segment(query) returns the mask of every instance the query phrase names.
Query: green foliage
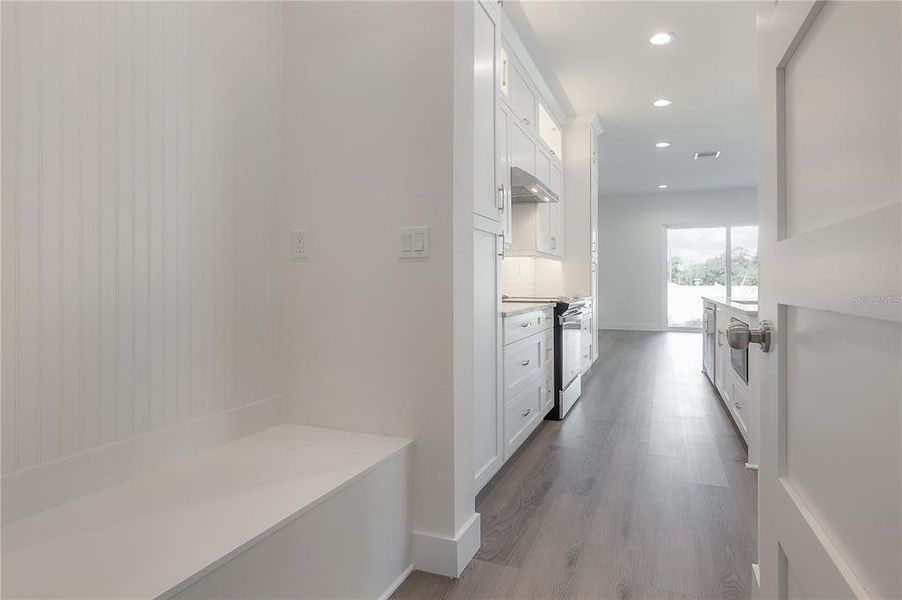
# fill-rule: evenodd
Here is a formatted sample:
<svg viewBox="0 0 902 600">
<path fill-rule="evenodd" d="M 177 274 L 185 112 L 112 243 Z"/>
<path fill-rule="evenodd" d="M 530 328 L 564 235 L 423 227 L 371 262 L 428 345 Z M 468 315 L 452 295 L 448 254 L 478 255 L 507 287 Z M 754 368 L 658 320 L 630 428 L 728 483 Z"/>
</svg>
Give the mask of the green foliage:
<svg viewBox="0 0 902 600">
<path fill-rule="evenodd" d="M 670 258 L 668 268 L 671 282 L 680 285 L 708 286 L 715 285 L 725 285 L 726 254 L 722 252 L 719 256 L 713 257 L 699 263 L 685 265 L 678 255 Z M 744 285 L 753 286 L 758 284 L 758 257 L 745 248 L 738 247 L 733 250 L 732 263 L 732 281 L 734 285 Z"/>
</svg>

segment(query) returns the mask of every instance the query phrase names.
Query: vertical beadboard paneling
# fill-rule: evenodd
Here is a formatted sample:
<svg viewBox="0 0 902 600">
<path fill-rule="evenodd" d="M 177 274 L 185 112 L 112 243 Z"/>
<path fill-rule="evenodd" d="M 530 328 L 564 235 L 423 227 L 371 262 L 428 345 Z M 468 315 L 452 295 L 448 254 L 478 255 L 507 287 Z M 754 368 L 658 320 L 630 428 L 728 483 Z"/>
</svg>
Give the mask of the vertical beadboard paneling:
<svg viewBox="0 0 902 600">
<path fill-rule="evenodd" d="M 25 468 L 39 464 L 41 383 L 41 330 L 40 319 L 41 297 L 41 259 L 42 163 L 42 66 L 41 17 L 42 5 L 37 3 L 20 3 L 19 8 L 19 84 L 18 95 L 20 119 L 19 146 L 19 180 L 18 295 L 17 302 L 19 309 L 17 423 L 17 468 Z"/>
<path fill-rule="evenodd" d="M 41 332 L 40 421 L 40 436 L 39 459 L 42 463 L 59 457 L 61 390 L 61 282 L 61 222 L 62 192 L 61 167 L 63 160 L 61 149 L 61 52 L 60 43 L 61 25 L 60 4 L 43 4 L 41 20 L 42 98 L 42 138 L 41 142 L 42 180 L 40 253 L 41 259 L 41 301 L 39 319 Z"/>
<path fill-rule="evenodd" d="M 81 253 L 82 275 L 81 355 L 80 364 L 81 392 L 79 397 L 82 448 L 93 448 L 101 444 L 101 314 L 100 309 L 101 287 L 101 246 L 100 242 L 101 188 L 101 77 L 100 60 L 101 40 L 100 35 L 101 5 L 98 3 L 79 9 L 81 27 L 79 72 L 82 118 L 81 149 L 82 165 L 81 172 L 82 194 Z"/>
<path fill-rule="evenodd" d="M 18 344 L 18 294 L 19 168 L 19 138 L 20 134 L 19 101 L 20 88 L 18 84 L 20 67 L 19 52 L 19 3 L 2 3 L 0 7 L 0 38 L 3 42 L 0 58 L 0 70 L 14 84 L 0 86 L 0 156 L 4 157 L 0 174 L 2 209 L 2 248 L 0 254 L 2 261 L 2 310 L 0 314 L 2 321 L 2 349 L 0 353 L 4 358 L 0 372 L 0 397 L 4 398 L 0 412 L 0 455 L 3 473 L 15 470 L 17 462 Z"/>
<path fill-rule="evenodd" d="M 100 52 L 99 56 L 100 76 L 100 122 L 99 129 L 100 141 L 99 168 L 100 200 L 99 204 L 100 228 L 99 234 L 100 250 L 100 297 L 98 306 L 100 331 L 100 444 L 112 443 L 118 439 L 117 429 L 119 408 L 118 387 L 119 378 L 118 339 L 119 310 L 118 295 L 119 220 L 117 143 L 118 139 L 116 111 L 118 107 L 117 94 L 117 67 L 119 58 L 117 41 L 118 3 L 100 3 Z"/>
<path fill-rule="evenodd" d="M 134 205 L 133 210 L 133 242 L 134 248 L 132 269 L 133 285 L 132 385 L 133 405 L 132 421 L 134 432 L 138 434 L 148 431 L 148 381 L 149 363 L 148 359 L 149 271 L 150 258 L 149 253 L 148 186 L 149 173 L 148 162 L 148 67 L 147 63 L 148 3 L 136 3 L 132 5 L 133 17 L 133 29 L 132 52 L 133 58 L 132 81 L 132 135 L 133 143 L 132 160 Z"/>
<path fill-rule="evenodd" d="M 82 238 L 82 208 L 83 194 L 81 141 L 83 136 L 80 64 L 81 17 L 84 12 L 74 3 L 63 3 L 61 7 L 61 23 L 66 24 L 60 31 L 61 87 L 60 149 L 62 158 L 61 180 L 64 184 L 61 190 L 61 259 L 61 329 L 60 436 L 59 451 L 61 455 L 69 455 L 81 450 L 81 434 L 80 421 L 82 313 L 83 281 L 81 244 Z"/>
<path fill-rule="evenodd" d="M 163 262 L 164 250 L 163 227 L 163 86 L 162 69 L 164 48 L 162 44 L 163 11 L 157 3 L 147 3 L 147 58 L 148 152 L 148 201 L 149 227 L 148 250 L 149 257 L 148 370 L 147 378 L 148 384 L 149 430 L 160 429 L 164 424 L 164 401 L 165 395 L 163 371 L 164 356 L 163 299 Z"/>
<path fill-rule="evenodd" d="M 278 197 L 279 99 L 277 53 L 271 45 L 281 36 L 281 23 L 264 4 L 142 3 L 4 3 L 2 8 L 3 362 L 2 366 L 3 476 L 15 474 L 147 433 L 276 395 L 273 370 L 275 324 L 273 285 L 276 246 L 273 204 Z"/>
<path fill-rule="evenodd" d="M 116 353 L 118 377 L 115 384 L 117 403 L 117 440 L 133 436 L 134 393 L 133 380 L 134 371 L 133 352 L 134 314 L 133 306 L 134 286 L 134 185 L 133 100 L 134 62 L 133 58 L 134 24 L 133 16 L 135 3 L 117 3 L 115 37 L 116 71 L 115 82 L 116 109 L 114 113 L 116 137 L 115 147 L 117 224 L 116 229 L 117 264 L 116 269 L 117 322 L 116 327 Z"/>
</svg>

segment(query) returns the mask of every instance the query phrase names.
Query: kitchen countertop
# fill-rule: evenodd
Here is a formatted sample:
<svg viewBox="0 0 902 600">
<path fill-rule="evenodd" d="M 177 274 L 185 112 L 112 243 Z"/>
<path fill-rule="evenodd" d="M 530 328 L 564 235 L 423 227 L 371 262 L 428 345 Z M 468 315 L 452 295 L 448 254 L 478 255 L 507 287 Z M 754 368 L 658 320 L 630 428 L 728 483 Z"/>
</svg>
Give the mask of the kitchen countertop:
<svg viewBox="0 0 902 600">
<path fill-rule="evenodd" d="M 531 302 L 503 301 L 502 304 L 501 313 L 503 317 L 507 317 L 527 312 L 549 308 L 553 308 L 557 305 L 552 302 Z"/>
<path fill-rule="evenodd" d="M 758 312 L 758 303 L 748 303 L 731 301 L 724 297 L 706 296 L 702 296 L 703 300 L 709 301 L 743 313 L 752 316 L 757 316 Z"/>
</svg>

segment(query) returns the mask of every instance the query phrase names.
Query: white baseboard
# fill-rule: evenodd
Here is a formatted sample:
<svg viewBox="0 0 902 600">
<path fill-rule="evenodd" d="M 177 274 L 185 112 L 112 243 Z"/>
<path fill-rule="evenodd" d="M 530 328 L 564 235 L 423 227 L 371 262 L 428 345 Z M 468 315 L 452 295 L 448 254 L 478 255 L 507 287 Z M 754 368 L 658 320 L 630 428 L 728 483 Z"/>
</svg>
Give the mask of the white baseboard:
<svg viewBox="0 0 902 600">
<path fill-rule="evenodd" d="M 414 568 L 411 563 L 386 590 L 383 594 L 379 596 L 378 600 L 388 600 L 391 596 L 403 583 L 412 572 Z"/>
<path fill-rule="evenodd" d="M 760 597 L 760 571 L 759 564 L 752 564 L 753 575 L 752 586 L 752 590 L 750 595 L 752 600 L 758 600 Z"/>
<path fill-rule="evenodd" d="M 413 546 L 414 566 L 419 570 L 455 578 L 457 578 L 479 549 L 481 541 L 480 524 L 480 513 L 474 513 L 453 538 L 442 536 L 429 532 L 413 530 Z"/>
<path fill-rule="evenodd" d="M 756 464 L 748 462 L 746 462 L 745 465 L 748 469 L 757 471 L 760 467 Z"/>
<path fill-rule="evenodd" d="M 668 329 L 658 324 L 613 323 L 602 322 L 597 326 L 601 330 L 612 330 L 635 331 L 652 331 L 657 332 L 668 331 Z"/>
<path fill-rule="evenodd" d="M 246 405 L 96 448 L 4 476 L 0 480 L 3 523 L 25 517 L 73 499 L 121 482 L 166 464 L 215 447 L 284 422 L 286 415 L 284 396 L 275 396 Z"/>
</svg>

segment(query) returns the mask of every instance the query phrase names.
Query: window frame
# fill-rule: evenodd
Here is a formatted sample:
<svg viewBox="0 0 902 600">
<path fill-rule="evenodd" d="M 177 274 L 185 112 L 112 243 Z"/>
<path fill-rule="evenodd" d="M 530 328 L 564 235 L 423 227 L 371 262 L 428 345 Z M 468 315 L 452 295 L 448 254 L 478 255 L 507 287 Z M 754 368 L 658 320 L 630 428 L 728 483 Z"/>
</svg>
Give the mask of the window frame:
<svg viewBox="0 0 902 600">
<path fill-rule="evenodd" d="M 670 326 L 668 318 L 668 286 L 669 280 L 668 257 L 668 230 L 676 229 L 725 228 L 725 291 L 727 299 L 732 297 L 732 227 L 740 227 L 759 226 L 758 222 L 740 221 L 730 222 L 707 222 L 666 224 L 662 225 L 661 240 L 662 309 L 661 320 L 663 330 L 670 331 L 698 332 L 702 331 L 702 327 L 686 327 Z"/>
</svg>

